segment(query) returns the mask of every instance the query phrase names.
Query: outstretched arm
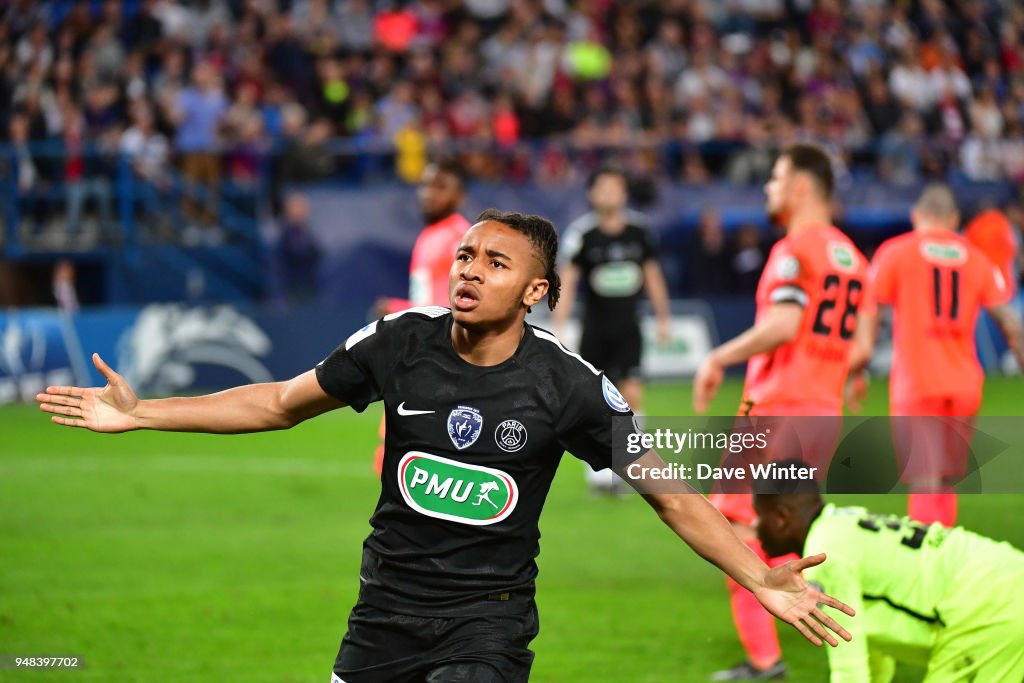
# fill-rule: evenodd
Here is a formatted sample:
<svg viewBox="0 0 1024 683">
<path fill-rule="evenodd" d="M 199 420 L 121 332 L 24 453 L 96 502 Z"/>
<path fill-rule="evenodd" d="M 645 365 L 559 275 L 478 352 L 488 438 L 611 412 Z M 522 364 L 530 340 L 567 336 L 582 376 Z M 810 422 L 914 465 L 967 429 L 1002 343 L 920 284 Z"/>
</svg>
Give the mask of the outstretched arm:
<svg viewBox="0 0 1024 683">
<path fill-rule="evenodd" d="M 724 370 L 729 366 L 743 362 L 755 355 L 770 351 L 794 339 L 799 332 L 804 310 L 799 304 L 790 302 L 780 302 L 771 306 L 766 316 L 749 329 L 713 350 L 700 365 L 694 379 L 694 408 L 699 414 L 706 411 L 724 378 Z"/>
<path fill-rule="evenodd" d="M 801 573 L 805 569 L 825 562 L 824 554 L 793 561 L 771 569 L 739 539 L 730 524 L 706 498 L 681 481 L 669 482 L 659 479 L 656 492 L 636 478 L 627 476 L 628 472 L 619 472 L 643 496 L 664 522 L 701 557 L 714 564 L 754 594 L 769 612 L 793 626 L 812 643 L 821 646 L 823 641 L 833 646 L 839 645 L 831 631 L 848 641 L 852 638 L 849 632 L 819 608 L 819 602 L 853 616 L 853 609 L 833 597 L 824 594 L 803 579 Z M 665 462 L 653 451 L 649 451 L 634 463 L 642 468 L 665 468 Z"/>
<path fill-rule="evenodd" d="M 52 422 L 62 425 L 87 428 L 99 432 L 122 432 L 140 429 L 218 433 L 244 433 L 288 428 L 304 420 L 345 405 L 322 390 L 313 369 L 288 381 L 247 385 L 204 396 L 147 400 L 140 400 L 124 379 L 104 362 L 98 354 L 93 354 L 93 363 L 108 381 L 103 388 L 84 388 L 52 385 L 36 397 L 42 411 L 53 413 Z"/>
</svg>

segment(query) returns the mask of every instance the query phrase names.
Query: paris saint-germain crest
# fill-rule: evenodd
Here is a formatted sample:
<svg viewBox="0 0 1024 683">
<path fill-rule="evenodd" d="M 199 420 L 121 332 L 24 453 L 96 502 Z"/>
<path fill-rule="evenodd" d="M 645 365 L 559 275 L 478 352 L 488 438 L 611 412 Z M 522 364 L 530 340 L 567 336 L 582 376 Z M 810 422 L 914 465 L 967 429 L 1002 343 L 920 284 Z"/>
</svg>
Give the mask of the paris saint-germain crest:
<svg viewBox="0 0 1024 683">
<path fill-rule="evenodd" d="M 513 419 L 507 419 L 498 425 L 495 431 L 495 440 L 498 446 L 503 450 L 510 453 L 518 451 L 525 445 L 527 438 L 527 432 L 525 426 L 517 420 Z"/>
<path fill-rule="evenodd" d="M 478 438 L 482 430 L 483 418 L 478 409 L 460 405 L 449 414 L 447 425 L 448 433 L 454 445 L 461 450 L 471 446 Z"/>
</svg>

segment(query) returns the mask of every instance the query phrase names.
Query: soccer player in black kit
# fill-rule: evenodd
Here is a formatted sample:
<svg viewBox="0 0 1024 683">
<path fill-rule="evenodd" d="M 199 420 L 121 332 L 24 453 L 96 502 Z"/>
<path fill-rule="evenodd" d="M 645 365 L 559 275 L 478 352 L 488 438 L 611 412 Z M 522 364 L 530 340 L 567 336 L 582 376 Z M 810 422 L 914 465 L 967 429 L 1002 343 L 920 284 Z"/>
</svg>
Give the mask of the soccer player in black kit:
<svg viewBox="0 0 1024 683">
<path fill-rule="evenodd" d="M 553 335 L 525 323 L 526 312 L 547 295 L 552 308 L 560 290 L 554 268 L 558 240 L 553 226 L 543 218 L 488 210 L 466 234 L 451 270 L 451 308 L 428 307 L 391 314 L 355 333 L 315 368 L 288 381 L 244 386 L 200 397 L 139 400 L 122 378 L 94 354 L 93 361 L 109 382 L 104 388 L 50 387 L 36 398 L 57 424 L 115 433 L 135 429 L 235 433 L 287 428 L 324 412 L 347 405 L 360 412 L 377 400 L 384 400 L 387 430 L 382 490 L 363 553 L 360 592 L 331 674 L 334 683 L 509 683 L 527 681 L 534 654 L 527 647 L 539 630 L 534 599 L 539 516 L 561 454 L 566 450 L 600 468 L 612 466 L 612 419 L 631 411 L 614 386 L 593 366 L 561 346 Z M 800 570 L 824 561 L 821 555 L 770 569 L 736 537 L 727 521 L 702 497 L 680 482 L 676 493 L 644 493 L 646 499 L 664 522 L 696 551 L 755 593 L 770 612 L 793 625 L 814 644 L 838 644 L 827 628 L 847 639 L 851 636 L 818 608 L 819 602 L 848 611 L 849 607 L 802 581 Z M 643 466 L 664 466 L 659 456 L 650 450 L 636 461 Z"/>
<path fill-rule="evenodd" d="M 615 166 L 602 166 L 593 172 L 588 180 L 588 197 L 593 209 L 568 225 L 562 240 L 560 274 L 565 285 L 563 306 L 554 313 L 556 327 L 562 327 L 572 312 L 578 282 L 583 282 L 583 309 L 580 354 L 603 370 L 622 391 L 624 397 L 634 409 L 642 403 L 641 363 L 643 342 L 640 325 L 640 296 L 646 292 L 656 316 L 659 343 L 669 342 L 670 308 L 667 288 L 656 254 L 654 243 L 644 215 L 627 207 L 629 195 L 629 179 L 625 171 Z"/>
<path fill-rule="evenodd" d="M 605 165 L 595 170 L 587 180 L 588 198 L 593 210 L 573 221 L 566 229 L 562 239 L 559 273 L 564 284 L 564 300 L 554 315 L 555 330 L 561 336 L 574 306 L 578 284 L 582 281 L 582 326 L 579 343 L 580 354 L 603 371 L 620 390 L 630 407 L 642 414 L 643 381 L 641 367 L 643 341 L 640 318 L 640 296 L 646 292 L 656 315 L 658 342 L 667 344 L 670 336 L 670 309 L 668 293 L 645 215 L 627 208 L 630 182 L 626 172 L 617 166 Z M 588 484 L 594 492 L 613 493 L 625 486 L 608 470 L 597 470 L 591 466 L 585 473 Z"/>
</svg>

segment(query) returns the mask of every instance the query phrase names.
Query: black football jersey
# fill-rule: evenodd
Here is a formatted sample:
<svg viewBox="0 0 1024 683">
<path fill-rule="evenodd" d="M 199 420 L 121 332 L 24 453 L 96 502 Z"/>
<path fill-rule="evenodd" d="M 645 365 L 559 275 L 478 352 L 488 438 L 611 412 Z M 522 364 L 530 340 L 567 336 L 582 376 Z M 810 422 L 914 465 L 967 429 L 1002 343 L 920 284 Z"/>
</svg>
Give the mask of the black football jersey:
<svg viewBox="0 0 1024 683">
<path fill-rule="evenodd" d="M 614 235 L 607 234 L 598 229 L 596 214 L 586 214 L 567 228 L 563 246 L 563 258 L 579 267 L 584 289 L 584 306 L 583 319 L 584 327 L 606 327 L 610 324 L 638 324 L 638 304 L 644 285 L 643 264 L 656 256 L 651 234 L 632 211 L 628 215 L 629 220 L 623 231 Z"/>
<path fill-rule="evenodd" d="M 386 429 L 381 495 L 371 520 L 372 531 L 364 544 L 361 601 L 407 614 L 450 614 L 505 594 L 532 597 L 539 546 L 538 520 L 559 460 L 566 450 L 601 470 L 612 465 L 612 417 L 633 414 L 613 384 L 582 358 L 566 350 L 551 333 L 527 324 L 515 355 L 497 366 L 480 367 L 463 360 L 454 350 L 451 339 L 452 315 L 447 308 L 423 307 L 392 314 L 358 331 L 315 368 L 319 383 L 326 392 L 361 412 L 373 401 L 384 400 Z"/>
</svg>

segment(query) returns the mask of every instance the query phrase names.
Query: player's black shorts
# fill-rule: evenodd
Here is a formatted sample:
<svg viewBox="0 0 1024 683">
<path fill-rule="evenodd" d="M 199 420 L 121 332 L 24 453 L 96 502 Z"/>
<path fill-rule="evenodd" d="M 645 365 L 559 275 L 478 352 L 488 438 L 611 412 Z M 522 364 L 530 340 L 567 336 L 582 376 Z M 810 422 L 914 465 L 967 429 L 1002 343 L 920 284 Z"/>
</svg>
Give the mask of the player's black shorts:
<svg viewBox="0 0 1024 683">
<path fill-rule="evenodd" d="M 525 683 L 528 679 L 534 656 L 528 645 L 538 633 L 539 625 L 535 602 L 531 599 L 519 603 L 495 602 L 493 610 L 484 610 L 478 614 L 454 617 L 414 616 L 394 613 L 359 602 L 350 613 L 347 632 L 343 639 L 334 666 L 332 682 L 355 683 Z"/>
<path fill-rule="evenodd" d="M 580 345 L 580 355 L 587 361 L 604 372 L 613 383 L 628 379 L 639 379 L 641 375 L 641 363 L 642 337 L 640 329 L 634 322 L 602 321 L 600 328 L 596 323 L 584 325 Z"/>
</svg>

